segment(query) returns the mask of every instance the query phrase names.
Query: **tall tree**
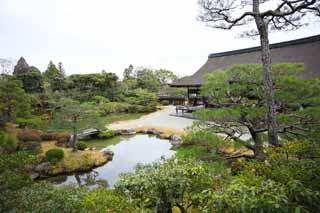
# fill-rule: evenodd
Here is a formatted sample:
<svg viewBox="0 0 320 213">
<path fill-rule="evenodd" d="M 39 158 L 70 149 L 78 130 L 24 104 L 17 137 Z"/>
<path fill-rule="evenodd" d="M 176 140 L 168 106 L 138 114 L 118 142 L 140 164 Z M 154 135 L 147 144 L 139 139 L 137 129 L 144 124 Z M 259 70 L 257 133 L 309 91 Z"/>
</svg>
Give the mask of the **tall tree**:
<svg viewBox="0 0 320 213">
<path fill-rule="evenodd" d="M 35 93 L 42 92 L 43 90 L 43 78 L 39 69 L 38 69 L 34 66 L 29 66 L 25 59 L 21 57 L 18 62 L 14 69 L 14 73 L 13 73 L 17 78 L 17 79 L 22 81 L 23 85 L 23 89 L 28 93 Z"/>
<path fill-rule="evenodd" d="M 25 59 L 22 57 L 21 56 L 17 63 L 15 67 L 14 66 L 14 71 L 13 73 L 14 75 L 18 75 L 23 74 L 29 71 L 29 66 Z"/>
<path fill-rule="evenodd" d="M 172 81 L 177 79 L 177 77 L 172 71 L 163 69 L 160 69 L 155 71 L 155 75 L 158 79 L 162 85 L 166 85 L 172 82 Z"/>
<path fill-rule="evenodd" d="M 65 70 L 63 65 L 62 62 L 59 62 L 58 65 L 58 69 L 60 73 L 63 77 L 66 77 Z"/>
<path fill-rule="evenodd" d="M 134 75 L 134 69 L 133 65 L 130 64 L 129 67 L 124 70 L 123 75 L 123 81 L 124 81 L 134 78 L 133 73 Z"/>
<path fill-rule="evenodd" d="M 263 69 L 261 65 L 236 65 L 227 70 L 214 72 L 209 76 L 208 83 L 202 89 L 203 96 L 212 97 L 212 103 L 213 108 L 204 110 L 197 113 L 201 121 L 196 124 L 197 129 L 205 129 L 213 133 L 226 135 L 228 139 L 232 139 L 245 145 L 247 148 L 252 149 L 257 159 L 264 159 L 265 156 L 263 147 L 265 134 L 268 130 L 268 121 L 264 114 L 267 112 L 266 101 L 264 97 L 263 74 Z M 275 97 L 277 105 L 277 119 L 278 125 L 276 131 L 280 134 L 283 141 L 286 139 L 306 139 L 319 141 L 320 113 L 320 100 L 318 92 L 319 88 L 319 79 L 303 80 L 298 77 L 303 71 L 303 66 L 300 64 L 273 64 L 273 68 Z M 241 137 L 249 134 L 251 139 L 247 141 L 247 137 Z"/>
<path fill-rule="evenodd" d="M 231 29 L 238 26 L 250 25 L 253 21 L 257 27 L 255 29 L 244 32 L 245 35 L 260 35 L 261 51 L 261 57 L 264 73 L 264 83 L 266 104 L 268 108 L 267 114 L 268 126 L 268 132 L 269 144 L 278 145 L 276 113 L 271 66 L 271 59 L 269 43 L 269 30 L 293 30 L 307 24 L 305 17 L 309 14 L 312 15 L 320 16 L 320 0 L 235 0 L 199 0 L 199 3 L 201 10 L 199 17 L 201 21 L 206 22 L 210 27 L 227 30 Z M 268 9 L 262 9 L 263 7 Z"/>
<path fill-rule="evenodd" d="M 94 128 L 96 124 L 96 119 L 91 119 L 97 116 L 96 112 L 91 108 L 85 105 L 86 104 L 81 104 L 77 101 L 70 99 L 62 99 L 59 104 L 59 110 L 55 112 L 54 120 L 52 121 L 52 125 L 58 126 L 62 128 L 70 130 L 72 133 L 72 137 L 69 144 L 73 149 L 73 151 L 77 151 L 76 145 L 78 137 L 79 132 L 87 128 Z"/>
<path fill-rule="evenodd" d="M 29 115 L 30 111 L 30 105 L 28 96 L 26 95 L 24 90 L 23 90 L 21 81 L 11 76 L 6 76 L 0 80 L 0 120 L 3 122 L 13 121 L 18 117 L 24 117 Z"/>
<path fill-rule="evenodd" d="M 65 77 L 63 72 L 62 71 L 64 70 L 59 70 L 56 66 L 52 61 L 50 61 L 47 69 L 44 74 L 45 78 L 50 84 L 51 88 L 53 91 L 57 91 L 65 89 Z M 58 67 L 63 69 L 62 65 L 61 63 L 61 67 Z"/>
</svg>

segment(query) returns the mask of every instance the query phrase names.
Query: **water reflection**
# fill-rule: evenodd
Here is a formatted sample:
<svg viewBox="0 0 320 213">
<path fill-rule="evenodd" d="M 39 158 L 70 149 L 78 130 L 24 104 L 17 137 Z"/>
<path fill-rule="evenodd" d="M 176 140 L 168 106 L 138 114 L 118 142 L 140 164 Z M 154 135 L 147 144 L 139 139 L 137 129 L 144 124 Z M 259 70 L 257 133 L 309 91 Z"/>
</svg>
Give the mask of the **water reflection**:
<svg viewBox="0 0 320 213">
<path fill-rule="evenodd" d="M 60 176 L 55 180 L 50 180 L 60 185 L 64 185 L 72 183 L 81 186 L 93 187 L 102 186 L 109 187 L 113 187 L 118 178 L 121 173 L 133 171 L 136 165 L 140 163 L 147 164 L 155 161 L 159 159 L 163 156 L 167 158 L 172 157 L 175 153 L 175 151 L 171 150 L 171 145 L 168 140 L 160 139 L 153 136 L 143 135 L 134 135 L 136 136 L 122 138 L 118 144 L 112 145 L 107 146 L 107 149 L 113 150 L 114 154 L 113 160 L 105 165 L 95 169 L 93 171 L 80 174 L 76 174 L 67 176 Z"/>
</svg>

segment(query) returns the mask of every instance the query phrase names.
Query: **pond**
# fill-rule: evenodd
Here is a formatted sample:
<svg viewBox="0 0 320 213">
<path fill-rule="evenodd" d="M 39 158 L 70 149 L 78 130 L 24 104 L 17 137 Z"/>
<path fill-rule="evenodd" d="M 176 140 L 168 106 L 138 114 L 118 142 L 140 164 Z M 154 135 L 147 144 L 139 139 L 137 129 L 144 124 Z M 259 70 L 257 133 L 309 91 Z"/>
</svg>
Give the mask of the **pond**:
<svg viewBox="0 0 320 213">
<path fill-rule="evenodd" d="M 97 149 L 107 149 L 114 152 L 113 160 L 102 166 L 92 170 L 93 171 L 78 174 L 59 176 L 47 179 L 48 180 L 57 184 L 58 185 L 74 184 L 91 187 L 95 187 L 99 185 L 104 185 L 112 188 L 118 179 L 120 174 L 126 172 L 132 172 L 138 163 L 147 164 L 158 160 L 163 156 L 169 158 L 175 155 L 175 151 L 171 150 L 172 146 L 168 140 L 158 138 L 154 136 L 144 135 L 135 135 L 133 136 L 119 136 L 109 140 L 100 140 L 88 141 L 87 144 L 92 147 L 97 147 Z"/>
</svg>

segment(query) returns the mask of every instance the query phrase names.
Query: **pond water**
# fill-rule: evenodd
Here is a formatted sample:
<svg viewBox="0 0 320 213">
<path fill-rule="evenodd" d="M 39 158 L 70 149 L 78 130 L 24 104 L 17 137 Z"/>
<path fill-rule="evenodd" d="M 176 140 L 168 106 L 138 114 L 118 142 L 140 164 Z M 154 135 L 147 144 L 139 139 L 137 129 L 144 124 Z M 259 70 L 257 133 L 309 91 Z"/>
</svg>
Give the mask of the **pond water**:
<svg viewBox="0 0 320 213">
<path fill-rule="evenodd" d="M 120 174 L 126 172 L 132 172 L 138 163 L 147 164 L 160 159 L 163 155 L 166 159 L 172 157 L 175 153 L 175 151 L 171 150 L 172 146 L 168 140 L 156 138 L 155 136 L 143 135 L 135 135 L 134 136 L 126 137 L 122 136 L 116 137 L 110 140 L 102 140 L 88 141 L 87 144 L 92 147 L 96 147 L 99 149 L 107 149 L 114 152 L 113 160 L 102 166 L 92 170 L 93 171 L 78 174 L 59 176 L 48 179 L 50 181 L 60 185 L 74 184 L 92 187 L 100 185 L 104 185 L 112 188 L 118 179 Z"/>
</svg>

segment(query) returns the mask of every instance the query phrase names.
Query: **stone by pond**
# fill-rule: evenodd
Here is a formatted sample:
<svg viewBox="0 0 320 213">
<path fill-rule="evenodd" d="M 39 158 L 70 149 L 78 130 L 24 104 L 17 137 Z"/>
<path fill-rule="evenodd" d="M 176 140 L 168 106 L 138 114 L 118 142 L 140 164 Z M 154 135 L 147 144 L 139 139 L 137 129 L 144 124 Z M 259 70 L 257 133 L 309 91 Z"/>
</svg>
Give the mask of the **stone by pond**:
<svg viewBox="0 0 320 213">
<path fill-rule="evenodd" d="M 135 135 L 133 136 L 119 136 L 109 140 L 102 140 L 88 141 L 87 145 L 96 147 L 101 150 L 109 150 L 114 153 L 113 160 L 102 166 L 92 170 L 92 171 L 79 174 L 79 173 L 71 175 L 63 175 L 47 179 L 59 185 L 73 184 L 84 185 L 94 187 L 98 185 L 103 185 L 113 187 L 118 178 L 121 173 L 134 171 L 135 166 L 140 163 L 145 164 L 151 163 L 161 158 L 161 156 L 168 158 L 172 157 L 175 153 L 172 149 L 172 145 L 169 140 L 164 139 L 160 139 L 154 136 L 146 135 Z"/>
</svg>

